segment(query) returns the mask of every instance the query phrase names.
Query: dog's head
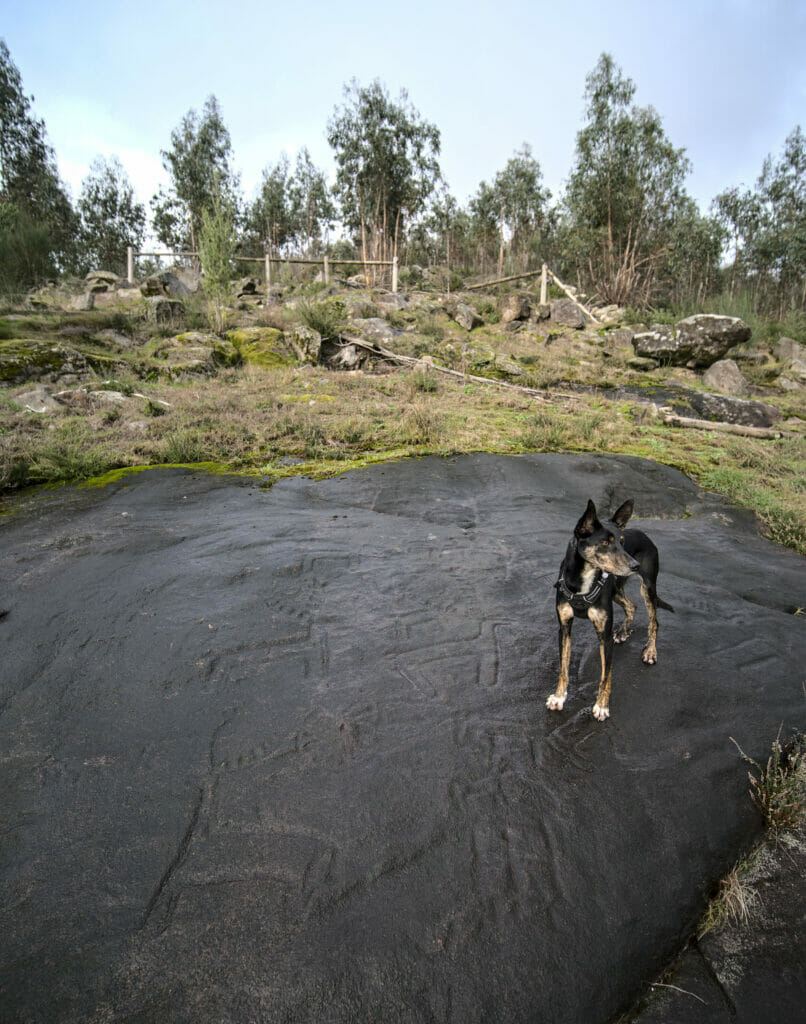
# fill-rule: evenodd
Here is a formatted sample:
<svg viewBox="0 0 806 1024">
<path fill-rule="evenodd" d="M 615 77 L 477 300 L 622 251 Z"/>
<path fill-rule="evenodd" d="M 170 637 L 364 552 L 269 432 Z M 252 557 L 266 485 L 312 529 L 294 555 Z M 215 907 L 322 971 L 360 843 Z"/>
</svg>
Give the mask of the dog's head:
<svg viewBox="0 0 806 1024">
<path fill-rule="evenodd" d="M 614 514 L 611 520 L 600 521 L 593 501 L 589 499 L 586 511 L 576 525 L 574 532 L 578 552 L 585 561 L 608 573 L 618 576 L 626 576 L 639 569 L 639 563 L 623 548 L 623 531 L 632 514 L 634 504 L 632 499 L 625 501 Z"/>
</svg>

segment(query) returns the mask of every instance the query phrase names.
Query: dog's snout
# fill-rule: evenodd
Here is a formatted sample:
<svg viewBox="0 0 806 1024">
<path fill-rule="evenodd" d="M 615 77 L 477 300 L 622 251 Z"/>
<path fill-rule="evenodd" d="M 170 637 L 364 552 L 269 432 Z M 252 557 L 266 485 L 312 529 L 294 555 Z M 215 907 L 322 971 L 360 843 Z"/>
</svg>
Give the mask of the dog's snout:
<svg viewBox="0 0 806 1024">
<path fill-rule="evenodd" d="M 636 560 L 630 556 L 628 556 L 629 562 L 630 572 L 636 572 L 640 567 L 640 563 Z"/>
</svg>

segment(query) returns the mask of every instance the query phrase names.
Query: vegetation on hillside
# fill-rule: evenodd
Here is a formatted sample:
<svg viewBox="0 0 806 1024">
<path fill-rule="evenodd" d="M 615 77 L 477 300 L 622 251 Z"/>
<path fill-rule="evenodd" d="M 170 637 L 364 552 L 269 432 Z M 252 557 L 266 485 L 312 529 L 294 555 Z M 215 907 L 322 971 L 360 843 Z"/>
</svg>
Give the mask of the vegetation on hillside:
<svg viewBox="0 0 806 1024">
<path fill-rule="evenodd" d="M 440 170 L 440 128 L 420 115 L 403 89 L 395 101 L 380 80 L 364 86 L 352 79 L 324 129 L 338 169 L 332 187 L 303 146 L 292 165 L 286 154 L 273 155 L 254 198 L 243 197 L 228 129 L 215 96 L 208 96 L 200 113 L 191 109 L 181 118 L 161 156 L 171 184 L 151 200 L 151 233 L 174 251 L 197 251 L 204 211 L 212 212 L 217 186 L 233 211 L 238 252 L 253 257 L 328 254 L 333 258 L 388 259 L 397 254 L 402 265 L 439 266 L 454 287 L 466 278 L 533 271 L 544 262 L 595 300 L 643 308 L 693 311 L 725 294 L 756 312 L 782 318 L 806 305 L 806 135 L 795 126 L 778 157 L 767 156 L 753 188 L 726 188 L 703 213 L 684 189 L 690 165 L 683 148 L 667 137 L 659 112 L 634 102 L 637 88 L 608 54 L 603 54 L 585 81 L 586 112 L 564 194 L 553 198 L 543 184 L 539 156 L 526 141 L 489 183 L 483 181 L 464 207 L 452 196 Z M 124 168 L 115 158 L 100 157 L 90 170 L 75 209 L 60 179 L 43 121 L 36 118 L 7 46 L 0 43 L 0 293 L 20 292 L 59 272 L 83 271 L 100 262 L 120 271 L 126 244 L 141 245 L 146 225 L 144 208 L 136 202 Z"/>
</svg>

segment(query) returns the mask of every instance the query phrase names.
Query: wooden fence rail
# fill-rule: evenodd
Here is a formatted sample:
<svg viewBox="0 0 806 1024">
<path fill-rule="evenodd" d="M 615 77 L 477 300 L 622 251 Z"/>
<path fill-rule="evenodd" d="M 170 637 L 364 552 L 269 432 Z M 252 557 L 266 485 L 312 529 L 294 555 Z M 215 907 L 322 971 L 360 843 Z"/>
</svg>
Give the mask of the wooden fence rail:
<svg viewBox="0 0 806 1024">
<path fill-rule="evenodd" d="M 342 259 L 325 256 L 321 259 L 288 258 L 284 259 L 272 258 L 267 254 L 261 257 L 253 257 L 233 256 L 233 260 L 239 262 L 264 263 L 265 283 L 269 285 L 272 281 L 271 263 L 300 264 L 322 266 L 325 283 L 330 283 L 330 266 L 335 265 L 350 265 L 367 267 L 388 266 L 392 268 L 392 292 L 397 294 L 399 265 L 397 255 L 391 260 L 370 260 Z M 142 256 L 180 258 L 199 258 L 199 252 L 136 252 L 130 245 L 127 249 L 127 279 L 130 284 L 134 282 L 134 260 Z"/>
</svg>

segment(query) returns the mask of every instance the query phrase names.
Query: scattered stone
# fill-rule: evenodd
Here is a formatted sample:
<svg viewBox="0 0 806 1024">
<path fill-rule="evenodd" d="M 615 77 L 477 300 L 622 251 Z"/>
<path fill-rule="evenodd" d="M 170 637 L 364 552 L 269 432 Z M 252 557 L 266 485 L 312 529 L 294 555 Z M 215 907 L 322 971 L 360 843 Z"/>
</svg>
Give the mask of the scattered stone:
<svg viewBox="0 0 806 1024">
<path fill-rule="evenodd" d="M 154 296 L 148 298 L 149 314 L 150 319 L 157 323 L 170 323 L 182 315 L 184 308 L 182 301 L 161 296 Z"/>
<path fill-rule="evenodd" d="M 727 395 L 740 396 L 746 396 L 750 394 L 749 386 L 734 359 L 722 359 L 714 363 L 703 375 L 703 381 L 709 388 Z"/>
<path fill-rule="evenodd" d="M 483 319 L 478 313 L 476 309 L 466 302 L 452 298 L 447 298 L 444 302 L 444 308 L 448 316 L 466 330 L 470 331 L 483 325 Z"/>
<path fill-rule="evenodd" d="M 243 278 L 235 284 L 234 289 L 235 295 L 239 298 L 246 296 L 256 296 L 258 293 L 258 281 L 253 277 L 248 276 Z"/>
<path fill-rule="evenodd" d="M 292 348 L 300 362 L 316 364 L 320 361 L 322 338 L 320 334 L 313 329 L 303 325 L 296 325 L 285 333 L 285 339 Z"/>
<path fill-rule="evenodd" d="M 117 350 L 129 350 L 137 346 L 133 339 L 112 329 L 107 329 L 100 332 L 95 336 L 98 341 L 107 346 Z"/>
<path fill-rule="evenodd" d="M 806 359 L 806 347 L 792 339 L 785 337 L 781 337 L 776 343 L 773 349 L 773 353 L 779 361 L 785 363 L 796 360 L 801 360 Z"/>
<path fill-rule="evenodd" d="M 192 291 L 174 271 L 165 271 L 147 278 L 141 283 L 140 288 L 142 295 L 148 298 L 160 297 L 186 298 Z"/>
<path fill-rule="evenodd" d="M 110 271 L 102 270 L 92 270 L 84 277 L 89 286 L 96 284 L 104 284 L 108 286 L 117 286 L 121 281 L 120 276 Z"/>
<path fill-rule="evenodd" d="M 533 313 L 534 318 L 539 321 L 550 319 L 551 313 L 551 307 L 547 304 L 538 304 L 534 306 Z"/>
<path fill-rule="evenodd" d="M 581 329 L 585 327 L 587 322 L 585 316 L 575 303 L 570 299 L 563 299 L 553 300 L 549 303 L 550 313 L 550 319 L 556 324 L 576 329 Z"/>
<path fill-rule="evenodd" d="M 761 365 L 767 362 L 767 353 L 753 349 L 743 349 L 740 347 L 730 351 L 730 357 L 738 362 L 745 362 L 754 365 Z"/>
<path fill-rule="evenodd" d="M 64 407 L 53 396 L 49 389 L 42 384 L 38 384 L 31 390 L 13 396 L 13 401 L 23 408 L 35 413 L 45 414 L 59 411 Z"/>
<path fill-rule="evenodd" d="M 386 292 L 375 295 L 375 301 L 387 310 L 399 311 L 407 309 L 410 304 L 410 297 L 401 293 Z"/>
<path fill-rule="evenodd" d="M 351 370 L 356 370 L 362 367 L 370 358 L 370 354 L 362 347 L 352 344 L 342 344 L 338 342 L 327 340 L 322 343 L 321 352 L 321 362 L 330 369 Z"/>
<path fill-rule="evenodd" d="M 402 332 L 390 326 L 384 319 L 376 317 L 360 318 L 353 320 L 351 326 L 365 339 L 385 345 L 394 342 Z"/>
<path fill-rule="evenodd" d="M 781 412 L 775 407 L 760 401 L 702 392 L 691 389 L 685 394 L 692 408 L 704 419 L 749 426 L 770 428 L 781 419 Z"/>
<path fill-rule="evenodd" d="M 786 372 L 797 381 L 801 383 L 806 383 L 806 352 L 804 352 L 804 358 L 797 358 L 792 360 Z"/>
<path fill-rule="evenodd" d="M 529 318 L 531 310 L 531 300 L 529 295 L 524 293 L 512 293 L 502 296 L 499 305 L 500 320 L 504 324 L 508 324 L 515 321 L 523 321 Z"/>
<path fill-rule="evenodd" d="M 790 379 L 784 376 L 780 376 L 775 383 L 784 391 L 791 392 L 801 390 L 801 385 Z"/>
<path fill-rule="evenodd" d="M 617 351 L 632 351 L 632 347 L 633 331 L 628 328 L 621 328 L 609 331 L 604 336 L 604 346 L 605 352 L 611 354 Z"/>
<path fill-rule="evenodd" d="M 634 356 L 628 359 L 627 364 L 629 367 L 638 371 L 650 371 L 656 369 L 659 365 L 656 359 L 640 356 Z"/>
<path fill-rule="evenodd" d="M 128 399 L 123 393 L 113 390 L 103 390 L 89 391 L 90 397 L 94 399 L 96 403 L 100 405 L 117 406 L 123 406 L 127 404 Z"/>
<path fill-rule="evenodd" d="M 72 297 L 68 303 L 68 309 L 72 311 L 90 311 L 94 309 L 95 305 L 95 294 L 91 291 Z"/>
</svg>

